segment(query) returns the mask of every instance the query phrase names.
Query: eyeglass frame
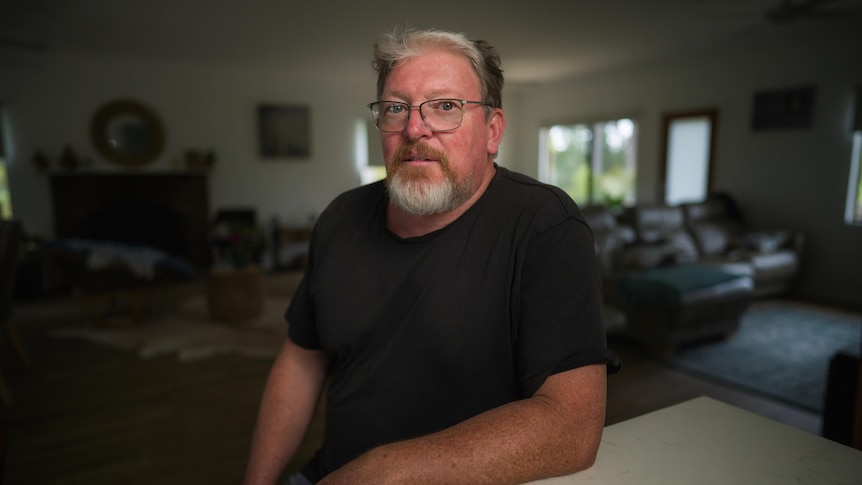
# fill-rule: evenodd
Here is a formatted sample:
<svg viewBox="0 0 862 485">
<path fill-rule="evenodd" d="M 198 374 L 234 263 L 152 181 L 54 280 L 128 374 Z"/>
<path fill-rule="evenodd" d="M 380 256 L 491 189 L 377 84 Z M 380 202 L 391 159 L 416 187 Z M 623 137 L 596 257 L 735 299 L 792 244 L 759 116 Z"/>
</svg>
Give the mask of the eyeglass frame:
<svg viewBox="0 0 862 485">
<path fill-rule="evenodd" d="M 423 102 L 417 105 L 411 105 L 405 102 L 388 100 L 380 100 L 369 103 L 367 106 L 371 111 L 375 127 L 381 132 L 388 133 L 397 133 L 402 131 L 409 126 L 410 116 L 414 108 L 418 110 L 424 126 L 431 131 L 436 133 L 445 132 L 451 132 L 457 130 L 462 125 L 464 112 L 463 109 L 466 104 L 475 104 L 483 106 L 487 108 L 495 108 L 494 104 L 486 101 L 478 101 L 466 100 L 455 98 L 435 98 Z M 444 130 L 438 130 L 430 128 L 426 121 L 426 117 L 422 111 L 422 107 L 428 103 L 436 101 L 451 101 L 461 103 L 461 118 L 456 126 L 452 128 Z M 378 122 L 379 118 L 379 109 L 375 116 L 375 108 L 382 103 L 393 103 L 407 107 L 407 117 L 405 121 L 404 127 L 398 130 L 382 130 L 379 126 Z"/>
</svg>

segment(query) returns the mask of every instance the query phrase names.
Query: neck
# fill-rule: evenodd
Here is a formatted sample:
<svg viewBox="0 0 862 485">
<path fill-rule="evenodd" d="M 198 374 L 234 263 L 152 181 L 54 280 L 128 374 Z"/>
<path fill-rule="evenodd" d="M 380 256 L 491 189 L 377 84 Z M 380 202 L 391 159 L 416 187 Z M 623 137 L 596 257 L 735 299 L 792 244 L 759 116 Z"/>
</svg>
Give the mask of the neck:
<svg viewBox="0 0 862 485">
<path fill-rule="evenodd" d="M 487 189 L 496 171 L 495 165 L 491 162 L 481 175 L 481 183 L 477 189 L 467 201 L 455 209 L 447 212 L 424 216 L 420 216 L 409 213 L 389 201 L 387 207 L 386 221 L 388 229 L 401 238 L 419 237 L 444 228 L 456 220 L 477 202 Z"/>
</svg>

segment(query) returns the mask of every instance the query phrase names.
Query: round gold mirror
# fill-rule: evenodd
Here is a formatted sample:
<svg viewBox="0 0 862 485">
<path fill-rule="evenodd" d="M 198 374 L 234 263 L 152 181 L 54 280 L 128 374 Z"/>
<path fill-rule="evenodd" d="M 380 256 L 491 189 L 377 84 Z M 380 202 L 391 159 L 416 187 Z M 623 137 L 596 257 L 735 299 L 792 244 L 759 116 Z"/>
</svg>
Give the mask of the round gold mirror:
<svg viewBox="0 0 862 485">
<path fill-rule="evenodd" d="M 91 125 L 91 135 L 93 144 L 102 156 L 115 163 L 126 166 L 141 166 L 153 162 L 163 150 L 165 141 L 164 127 L 156 113 L 141 103 L 131 100 L 115 100 L 105 104 L 94 114 Z"/>
</svg>

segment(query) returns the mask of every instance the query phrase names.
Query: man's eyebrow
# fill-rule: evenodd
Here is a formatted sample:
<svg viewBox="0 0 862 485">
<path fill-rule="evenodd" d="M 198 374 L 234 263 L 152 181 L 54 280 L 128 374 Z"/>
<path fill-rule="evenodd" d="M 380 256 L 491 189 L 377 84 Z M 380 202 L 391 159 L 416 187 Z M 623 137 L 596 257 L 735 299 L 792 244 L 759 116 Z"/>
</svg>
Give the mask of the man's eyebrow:
<svg viewBox="0 0 862 485">
<path fill-rule="evenodd" d="M 469 99 L 454 94 L 450 90 L 439 90 L 431 91 L 428 95 L 422 102 L 429 100 L 440 99 Z M 401 92 L 395 91 L 381 97 L 381 100 L 391 100 L 395 101 L 408 99 L 408 96 L 404 95 Z"/>
</svg>

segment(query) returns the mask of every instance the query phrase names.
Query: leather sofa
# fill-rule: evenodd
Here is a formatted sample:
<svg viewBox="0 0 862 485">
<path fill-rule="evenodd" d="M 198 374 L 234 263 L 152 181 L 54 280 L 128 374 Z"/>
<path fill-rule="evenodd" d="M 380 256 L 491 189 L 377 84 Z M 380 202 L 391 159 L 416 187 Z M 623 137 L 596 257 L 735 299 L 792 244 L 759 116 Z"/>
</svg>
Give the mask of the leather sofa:
<svg viewBox="0 0 862 485">
<path fill-rule="evenodd" d="M 753 231 L 747 227 L 733 199 L 725 194 L 718 194 L 702 202 L 677 205 L 642 205 L 615 211 L 605 206 L 586 206 L 582 211 L 593 232 L 597 254 L 601 269 L 607 306 L 620 311 L 625 317 L 625 325 L 617 325 L 624 333 L 641 341 L 657 352 L 668 353 L 673 347 L 708 337 L 731 335 L 738 325 L 740 316 L 753 298 L 778 295 L 790 291 L 797 276 L 805 238 L 794 231 Z"/>
<path fill-rule="evenodd" d="M 717 265 L 729 270 L 750 276 L 754 282 L 755 296 L 761 297 L 782 295 L 791 291 L 798 275 L 805 239 L 801 232 L 786 229 L 774 230 L 754 230 L 747 228 L 742 217 L 732 199 L 725 195 L 719 195 L 704 202 L 683 205 L 686 227 L 694 239 L 702 262 Z"/>
</svg>

